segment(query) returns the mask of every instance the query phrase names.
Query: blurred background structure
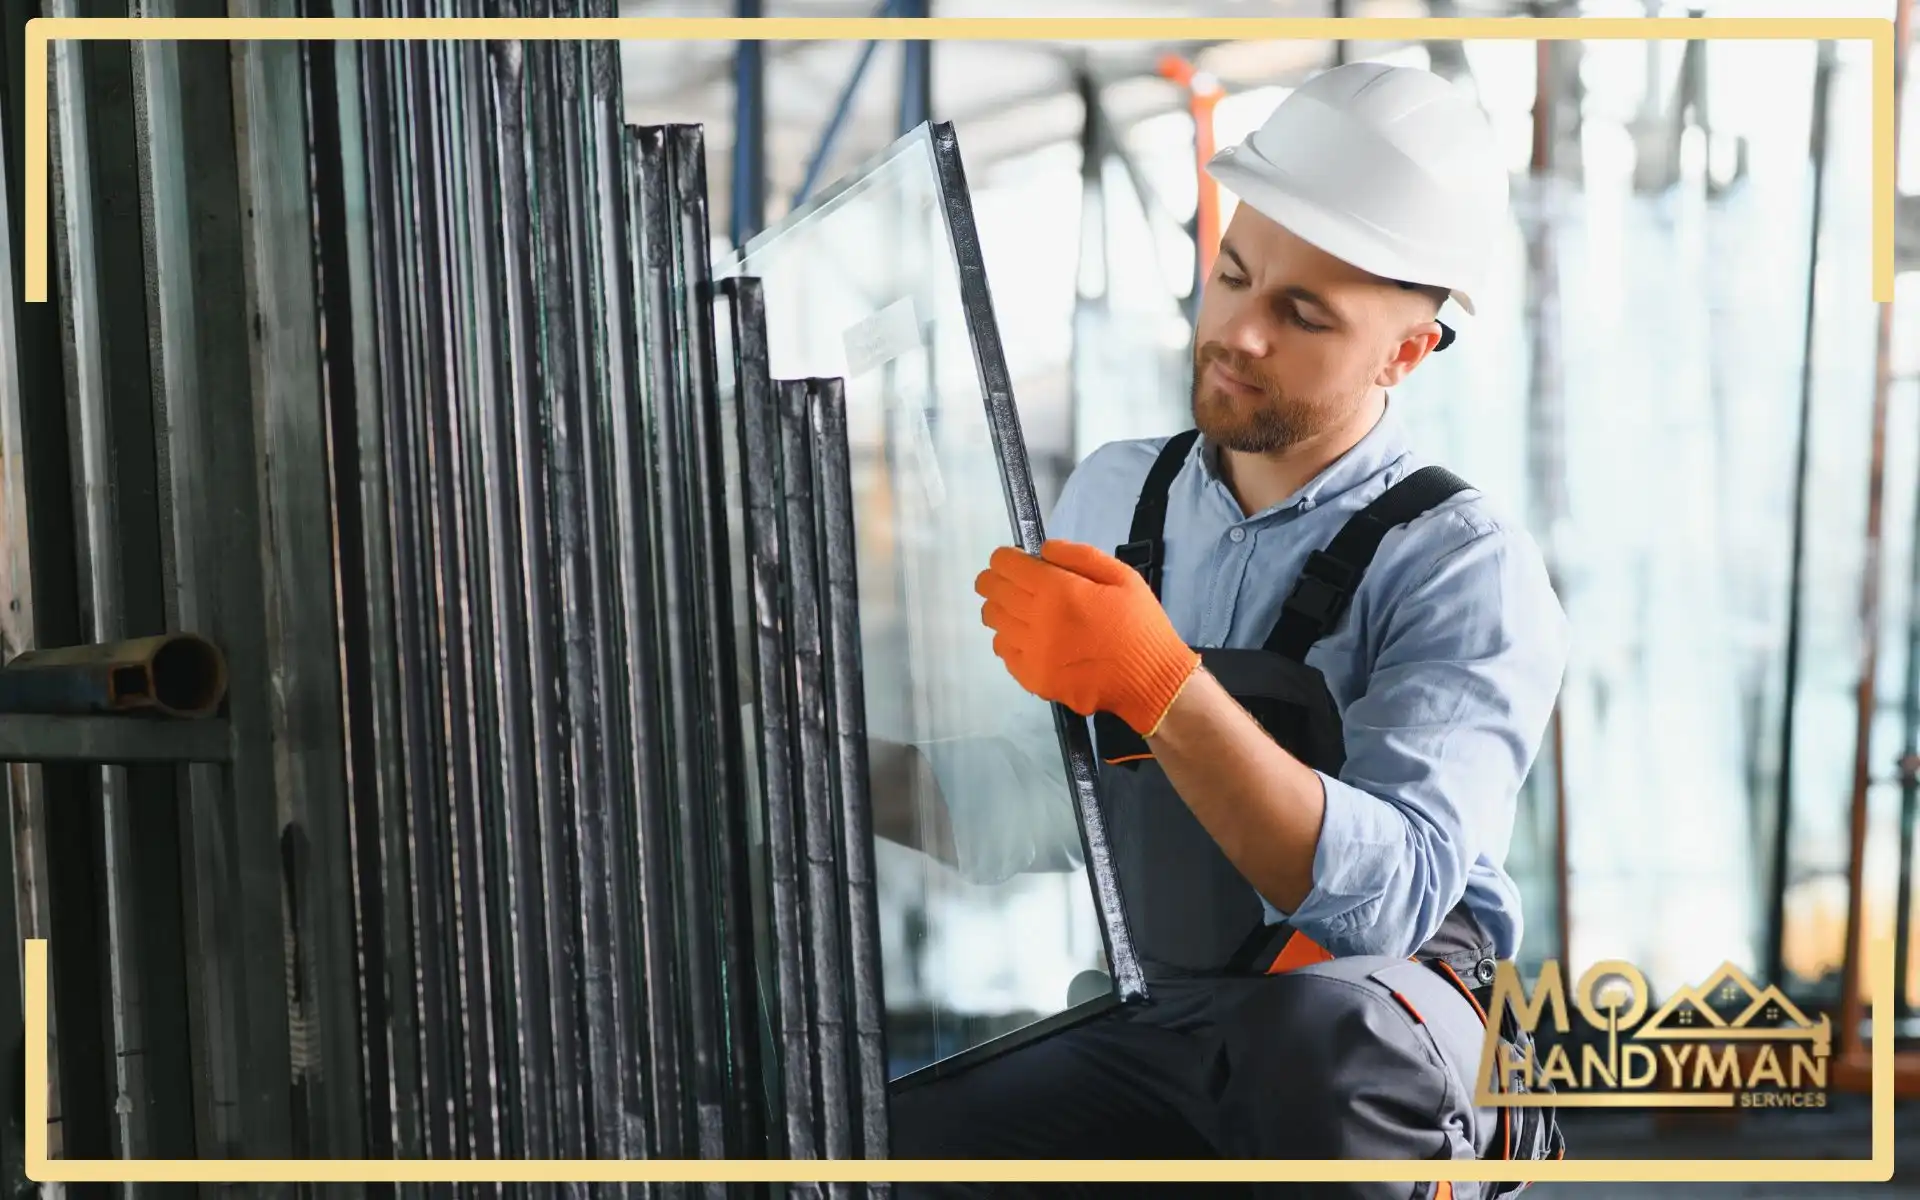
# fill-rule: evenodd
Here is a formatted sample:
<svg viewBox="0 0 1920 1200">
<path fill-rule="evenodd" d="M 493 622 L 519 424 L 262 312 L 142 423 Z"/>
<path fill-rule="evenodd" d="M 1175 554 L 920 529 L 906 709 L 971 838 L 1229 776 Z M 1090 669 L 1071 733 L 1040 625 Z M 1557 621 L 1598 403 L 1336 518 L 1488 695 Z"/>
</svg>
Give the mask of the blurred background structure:
<svg viewBox="0 0 1920 1200">
<path fill-rule="evenodd" d="M 1508 864 L 1527 897 L 1523 970 L 1627 959 L 1664 993 L 1701 981 L 1728 960 L 1835 1020 L 1843 1057 L 1830 1110 L 1721 1123 L 1631 1117 L 1585 1120 L 1574 1154 L 1742 1156 L 1756 1139 L 1796 1157 L 1863 1157 L 1868 1150 L 1858 1053 L 1870 1035 L 1920 1047 L 1920 899 L 1914 884 L 1920 804 L 1920 198 L 1920 117 L 1911 87 L 1900 90 L 1896 301 L 1876 306 L 1871 289 L 1872 62 L 1864 42 L 1275 42 L 624 44 L 621 50 L 629 123 L 699 122 L 707 130 L 716 261 L 928 119 L 955 123 L 1035 481 L 1049 503 L 1075 464 L 1104 442 L 1185 427 L 1194 287 L 1233 205 L 1197 169 L 1206 147 L 1236 142 L 1314 71 L 1361 58 L 1431 67 L 1479 97 L 1510 148 L 1515 208 L 1496 286 L 1450 352 L 1426 362 L 1394 400 L 1424 449 L 1523 517 L 1544 548 L 1575 632 L 1574 656 L 1551 737 L 1527 787 Z M 879 867 L 892 1054 L 903 1069 L 1058 1008 L 1082 971 L 1100 967 L 1099 933 L 1058 875 L 976 890 L 921 857 L 883 845 Z M 1050 0 L 1029 16 L 1864 16 L 1897 20 L 1903 73 L 1912 28 L 1903 0 L 1218 0 Z M 926 0 L 631 0 L 621 15 L 1012 16 L 1003 4 Z M 1896 1010 L 1866 1019 L 1859 945 L 1886 936 L 1898 947 Z M 18 186 L 22 6 L 9 8 L 4 36 L 9 177 Z M 12 266 L 0 367 L 12 371 L 21 229 L 17 194 L 2 229 Z M 1920 1096 L 1920 1058 L 1902 1061 L 1901 1096 Z M 113 4 L 48 4 L 66 14 L 107 15 Z M 1620 1194 L 1713 1194 L 1695 1187 Z"/>
<path fill-rule="evenodd" d="M 1919 212 L 1902 195 L 1897 303 L 1884 311 L 1871 296 L 1871 57 L 1866 44 L 1805 42 L 1357 43 L 626 46 L 628 103 L 636 117 L 694 116 L 734 147 L 732 176 L 714 181 L 739 237 L 781 214 L 930 111 L 958 127 L 1023 425 L 1044 498 L 1103 441 L 1184 428 L 1194 277 L 1233 204 L 1195 170 L 1201 147 L 1237 141 L 1302 79 L 1337 62 L 1364 59 L 1432 67 L 1479 97 L 1510 147 L 1515 207 L 1498 292 L 1451 352 L 1425 363 L 1395 399 L 1424 448 L 1522 514 L 1547 553 L 1577 637 L 1561 709 L 1524 801 L 1509 864 L 1528 896 L 1524 965 L 1631 960 L 1665 993 L 1732 961 L 1839 1019 L 1843 988 L 1867 985 L 1848 957 L 1849 937 L 1898 939 L 1898 1035 L 1920 1034 L 1920 954 L 1912 953 L 1920 617 L 1914 539 L 1920 508 Z M 914 925 L 912 888 L 962 887 L 916 862 L 884 870 L 890 938 L 890 1005 L 926 988 L 929 1011 L 1048 1009 L 1058 981 L 1005 953 L 1007 923 L 1072 944 L 1067 900 L 1027 897 L 1021 910 L 935 930 Z M 1867 16 L 1907 21 L 1895 3 L 1481 3 L 1364 0 L 1191 5 L 1140 2 L 1047 6 L 1045 16 Z M 1911 89 L 1903 89 L 1897 158 L 1902 185 L 1916 188 L 1920 141 Z M 910 13 L 907 0 L 880 5 L 782 5 L 780 14 Z M 632 8 L 634 14 L 715 14 L 717 3 Z M 939 15 L 1003 15 L 1000 6 L 951 0 Z"/>
</svg>

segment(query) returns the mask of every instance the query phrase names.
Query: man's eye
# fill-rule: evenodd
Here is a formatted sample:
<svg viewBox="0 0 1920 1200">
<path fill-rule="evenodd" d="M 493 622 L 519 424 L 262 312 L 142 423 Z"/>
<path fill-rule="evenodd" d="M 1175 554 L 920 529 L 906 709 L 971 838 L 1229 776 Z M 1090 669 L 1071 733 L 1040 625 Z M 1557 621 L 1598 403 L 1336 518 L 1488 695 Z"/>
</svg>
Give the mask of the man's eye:
<svg viewBox="0 0 1920 1200">
<path fill-rule="evenodd" d="M 1220 281 L 1226 286 L 1233 289 L 1238 289 L 1247 286 L 1247 281 L 1243 278 L 1234 275 L 1230 272 L 1222 271 L 1219 276 Z"/>
<path fill-rule="evenodd" d="M 1298 310 L 1292 310 L 1289 315 L 1290 322 L 1305 331 L 1315 333 L 1324 331 L 1329 327 L 1308 321 Z"/>
</svg>

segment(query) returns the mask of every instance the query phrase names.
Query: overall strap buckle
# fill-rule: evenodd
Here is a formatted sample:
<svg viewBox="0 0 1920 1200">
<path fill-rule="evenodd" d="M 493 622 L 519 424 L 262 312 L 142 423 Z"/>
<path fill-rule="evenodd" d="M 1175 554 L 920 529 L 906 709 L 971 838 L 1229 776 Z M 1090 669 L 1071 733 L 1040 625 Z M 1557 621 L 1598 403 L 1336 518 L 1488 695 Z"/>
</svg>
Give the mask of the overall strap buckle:
<svg viewBox="0 0 1920 1200">
<path fill-rule="evenodd" d="M 1312 551 L 1285 602 L 1276 625 L 1265 643 L 1265 649 L 1299 663 L 1313 644 L 1332 632 L 1358 592 L 1362 579 L 1386 534 L 1397 526 L 1407 524 L 1470 486 L 1444 468 L 1429 466 L 1412 472 L 1347 520 L 1324 549 Z"/>
<path fill-rule="evenodd" d="M 1114 552 L 1117 559 L 1139 573 L 1157 596 L 1160 590 L 1160 571 L 1163 560 L 1163 542 L 1157 537 L 1148 539 L 1132 541 L 1118 547 Z"/>
<path fill-rule="evenodd" d="M 1296 582 L 1284 605 L 1283 611 L 1313 622 L 1323 631 L 1329 631 L 1345 611 L 1357 586 L 1362 569 L 1335 558 L 1320 549 L 1310 553 Z"/>
</svg>

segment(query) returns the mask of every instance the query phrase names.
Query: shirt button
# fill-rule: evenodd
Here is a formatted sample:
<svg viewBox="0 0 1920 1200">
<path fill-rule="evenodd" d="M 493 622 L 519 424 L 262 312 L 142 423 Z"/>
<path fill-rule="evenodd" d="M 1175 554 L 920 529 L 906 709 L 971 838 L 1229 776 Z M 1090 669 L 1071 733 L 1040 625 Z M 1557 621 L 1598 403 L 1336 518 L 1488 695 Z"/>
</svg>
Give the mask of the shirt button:
<svg viewBox="0 0 1920 1200">
<path fill-rule="evenodd" d="M 1246 536 L 1245 529 L 1238 527 L 1234 527 L 1230 532 L 1229 537 L 1235 543 L 1240 543 L 1244 541 Z"/>
</svg>

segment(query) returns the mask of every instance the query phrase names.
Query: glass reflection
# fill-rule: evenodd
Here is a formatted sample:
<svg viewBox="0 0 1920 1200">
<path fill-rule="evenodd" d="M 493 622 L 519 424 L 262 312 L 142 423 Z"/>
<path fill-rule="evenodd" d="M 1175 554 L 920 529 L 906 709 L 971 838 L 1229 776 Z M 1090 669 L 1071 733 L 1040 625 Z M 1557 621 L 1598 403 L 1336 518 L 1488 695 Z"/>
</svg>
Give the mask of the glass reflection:
<svg viewBox="0 0 1920 1200">
<path fill-rule="evenodd" d="M 845 378 L 858 545 L 860 613 L 876 825 L 876 862 L 892 1073 L 897 1076 L 1063 1012 L 1075 1002 L 1105 994 L 1103 947 L 1052 709 L 1014 684 L 993 654 L 972 584 L 994 548 L 1012 542 L 1009 513 L 961 301 L 959 276 L 941 207 L 931 139 L 925 127 L 900 141 L 850 182 L 754 241 L 715 273 L 759 278 L 764 288 L 770 368 L 775 378 Z"/>
</svg>

